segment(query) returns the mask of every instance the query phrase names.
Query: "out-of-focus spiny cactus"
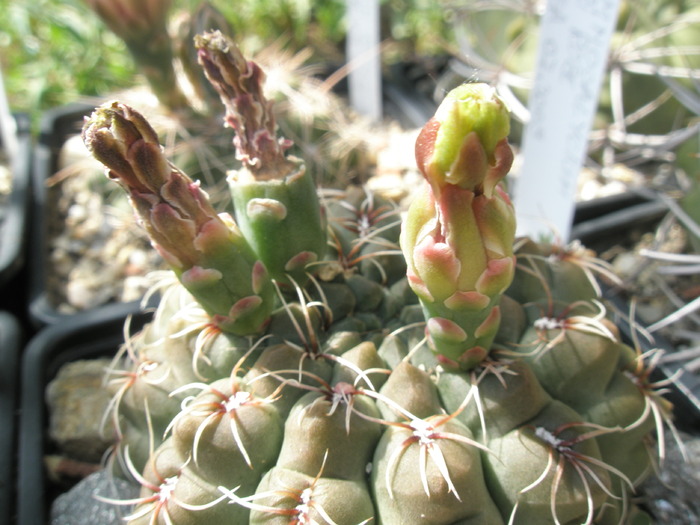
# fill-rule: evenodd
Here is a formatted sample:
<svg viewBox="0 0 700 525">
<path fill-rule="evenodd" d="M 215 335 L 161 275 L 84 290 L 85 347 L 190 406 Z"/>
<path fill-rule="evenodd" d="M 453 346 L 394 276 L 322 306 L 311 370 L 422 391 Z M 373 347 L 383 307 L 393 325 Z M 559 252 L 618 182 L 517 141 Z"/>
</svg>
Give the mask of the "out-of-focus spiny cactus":
<svg viewBox="0 0 700 525">
<path fill-rule="evenodd" d="M 589 143 L 589 153 L 608 168 L 614 163 L 624 163 L 633 166 L 650 160 L 663 161 L 673 160 L 687 170 L 691 159 L 684 155 L 675 155 L 682 143 L 687 150 L 698 152 L 698 130 L 697 115 L 700 99 L 697 81 L 700 74 L 700 30 L 700 9 L 695 1 L 653 0 L 644 3 L 622 0 L 620 6 L 616 29 L 612 37 L 606 74 Z M 541 17 L 548 3 L 544 0 L 486 0 L 478 2 L 447 2 L 460 52 L 452 61 L 440 84 L 443 89 L 473 76 L 498 87 L 519 122 L 528 122 L 527 102 L 533 83 Z"/>
<path fill-rule="evenodd" d="M 465 85 L 450 93 L 418 138 L 415 157 L 428 182 L 407 211 L 400 240 L 400 208 L 360 187 L 314 192 L 277 191 L 307 176 L 301 160 L 287 158 L 259 86 L 263 75 L 222 35 L 210 32 L 198 38 L 200 60 L 223 100 L 245 166 L 229 178 L 233 193 L 242 192 L 235 219 L 217 218 L 202 191 L 162 157 L 149 124 L 133 110 L 116 103 L 99 108 L 83 129 L 87 145 L 128 192 L 155 245 L 162 250 L 182 283 L 164 284 L 154 320 L 127 341 L 107 379 L 114 398 L 109 414 L 118 431 L 114 469 L 142 486 L 140 498 L 115 504 L 135 504 L 128 523 L 381 524 L 494 525 L 509 523 L 645 523 L 647 518 L 634 504 L 632 494 L 654 467 L 652 433 L 658 421 L 670 419 L 670 408 L 649 378 L 654 364 L 622 342 L 606 312 L 591 271 L 608 271 L 580 247 L 542 246 L 526 239 L 513 240 L 512 207 L 499 182 L 510 166 L 507 110 L 492 89 L 479 85 Z M 240 302 L 257 307 L 266 320 L 243 325 L 231 321 Z"/>
<path fill-rule="evenodd" d="M 137 67 L 144 76 L 155 94 L 165 106 L 174 111 L 190 110 L 190 104 L 180 88 L 175 68 L 172 43 L 168 30 L 168 18 L 172 4 L 172 0 L 149 0 L 145 2 L 128 0 L 85 0 L 90 7 L 118 37 L 122 39 L 134 60 Z"/>
</svg>

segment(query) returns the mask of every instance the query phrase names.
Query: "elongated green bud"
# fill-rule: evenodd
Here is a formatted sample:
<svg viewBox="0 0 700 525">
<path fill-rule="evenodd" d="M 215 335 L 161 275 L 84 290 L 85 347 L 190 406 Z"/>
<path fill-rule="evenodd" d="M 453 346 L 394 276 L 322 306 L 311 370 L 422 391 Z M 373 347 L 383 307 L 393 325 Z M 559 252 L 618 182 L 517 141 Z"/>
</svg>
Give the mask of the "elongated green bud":
<svg viewBox="0 0 700 525">
<path fill-rule="evenodd" d="M 283 284 L 288 283 L 290 275 L 299 284 L 306 280 L 306 266 L 322 257 L 326 249 L 326 229 L 313 177 L 299 159 L 285 156 L 285 150 L 291 146 L 290 142 L 277 137 L 275 120 L 270 103 L 263 94 L 264 73 L 254 62 L 246 61 L 237 46 L 220 32 L 216 31 L 197 36 L 195 43 L 199 51 L 199 61 L 226 108 L 226 123 L 236 131 L 234 144 L 244 167 L 230 173 L 229 179 L 237 223 L 253 249 L 269 270 L 272 277 Z"/>
<path fill-rule="evenodd" d="M 410 285 L 419 297 L 426 316 L 428 340 L 444 366 L 454 369 L 469 369 L 482 360 L 487 354 L 500 322 L 499 299 L 512 280 L 515 262 L 512 248 L 515 232 L 515 221 L 512 203 L 498 183 L 509 171 L 513 156 L 506 138 L 509 129 L 507 108 L 490 87 L 480 84 L 465 84 L 449 93 L 432 119 L 424 127 L 416 142 L 417 163 L 428 183 L 426 190 L 412 201 L 401 235 L 401 244 L 408 267 L 407 274 Z"/>
<path fill-rule="evenodd" d="M 113 102 L 98 108 L 86 122 L 83 129 L 83 140 L 93 156 L 107 167 L 109 177 L 117 181 L 128 193 L 133 206 L 156 248 L 170 265 L 183 284 L 213 318 L 218 327 L 240 336 L 259 332 L 266 323 L 273 306 L 273 288 L 264 264 L 258 260 L 230 216 L 216 214 L 205 192 L 185 174 L 169 163 L 165 157 L 155 132 L 142 115 L 124 104 Z"/>
</svg>

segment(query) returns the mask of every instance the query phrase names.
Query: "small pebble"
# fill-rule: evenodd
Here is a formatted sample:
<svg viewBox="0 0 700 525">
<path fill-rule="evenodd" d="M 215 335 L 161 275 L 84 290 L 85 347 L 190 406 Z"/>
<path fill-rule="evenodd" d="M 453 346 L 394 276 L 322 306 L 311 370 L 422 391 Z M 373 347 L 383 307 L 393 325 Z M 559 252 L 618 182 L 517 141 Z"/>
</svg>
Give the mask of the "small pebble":
<svg viewBox="0 0 700 525">
<path fill-rule="evenodd" d="M 69 491 L 59 496 L 54 502 L 51 509 L 50 525 L 124 525 L 123 518 L 129 514 L 131 507 L 112 504 L 101 501 L 94 496 L 98 496 L 118 500 L 126 500 L 138 497 L 139 490 L 136 485 L 115 477 L 110 473 L 103 469 L 85 478 Z"/>
</svg>

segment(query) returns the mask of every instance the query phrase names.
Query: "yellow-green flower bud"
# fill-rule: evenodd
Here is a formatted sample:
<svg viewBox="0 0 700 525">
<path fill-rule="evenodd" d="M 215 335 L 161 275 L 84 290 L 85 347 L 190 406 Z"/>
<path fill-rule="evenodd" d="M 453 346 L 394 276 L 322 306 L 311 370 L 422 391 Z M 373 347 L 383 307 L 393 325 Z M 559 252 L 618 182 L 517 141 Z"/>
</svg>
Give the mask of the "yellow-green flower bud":
<svg viewBox="0 0 700 525">
<path fill-rule="evenodd" d="M 423 129 L 416 142 L 416 159 L 419 167 L 435 191 L 449 183 L 479 193 L 490 193 L 497 182 L 508 172 L 499 169 L 497 178 L 493 168 L 505 165 L 510 150 L 505 152 L 502 143 L 508 135 L 510 128 L 508 109 L 492 88 L 485 84 L 464 84 L 449 92 L 434 115 Z"/>
<path fill-rule="evenodd" d="M 512 280 L 515 266 L 513 251 L 515 220 L 512 204 L 498 182 L 508 173 L 513 157 L 506 138 L 509 128 L 507 109 L 490 87 L 480 84 L 466 84 L 453 90 L 421 132 L 416 143 L 417 163 L 429 183 L 424 194 L 415 196 L 402 229 L 401 244 L 407 263 L 408 282 L 419 297 L 426 316 L 428 340 L 442 362 L 451 368 L 469 369 L 486 356 L 500 321 L 499 299 Z"/>
</svg>

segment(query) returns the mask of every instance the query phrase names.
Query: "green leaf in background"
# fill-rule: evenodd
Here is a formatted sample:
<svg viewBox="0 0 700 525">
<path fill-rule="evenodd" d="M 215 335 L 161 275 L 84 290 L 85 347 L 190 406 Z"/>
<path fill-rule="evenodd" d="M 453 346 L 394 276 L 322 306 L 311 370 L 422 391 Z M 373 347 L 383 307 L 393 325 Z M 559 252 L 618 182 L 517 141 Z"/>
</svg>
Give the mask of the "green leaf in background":
<svg viewBox="0 0 700 525">
<path fill-rule="evenodd" d="M 21 0 L 17 2 L 2 0 L 0 8 L 4 14 L 0 19 L 0 64 L 3 70 L 10 104 L 14 110 L 29 113 L 35 122 L 42 110 L 64 104 L 82 96 L 97 96 L 135 84 L 134 68 L 122 42 L 101 24 L 81 0 Z"/>
<path fill-rule="evenodd" d="M 12 110 L 30 113 L 35 125 L 42 111 L 85 97 L 99 97 L 98 103 L 113 93 L 128 87 L 143 84 L 123 41 L 111 32 L 83 0 L 0 0 L 0 61 Z M 310 47 L 319 63 L 340 65 L 344 59 L 345 18 L 345 0 L 258 0 L 251 2 L 229 2 L 225 0 L 209 0 L 222 13 L 233 27 L 235 39 L 250 53 L 254 54 L 274 43 L 295 51 Z M 396 45 L 384 54 L 385 61 L 400 60 L 416 53 L 431 53 L 443 45 L 441 38 L 447 34 L 445 13 L 440 3 L 426 0 L 382 0 L 382 38 L 392 40 Z M 201 0 L 173 0 L 173 21 L 181 11 L 192 11 L 200 4 Z"/>
</svg>

